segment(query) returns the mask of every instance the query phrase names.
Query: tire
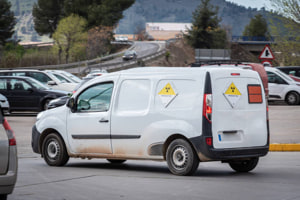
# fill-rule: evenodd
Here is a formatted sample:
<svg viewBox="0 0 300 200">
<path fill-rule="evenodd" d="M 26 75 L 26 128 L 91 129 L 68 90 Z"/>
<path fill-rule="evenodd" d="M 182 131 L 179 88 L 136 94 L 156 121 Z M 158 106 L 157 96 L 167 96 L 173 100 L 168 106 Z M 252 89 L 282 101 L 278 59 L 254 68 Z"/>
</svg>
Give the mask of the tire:
<svg viewBox="0 0 300 200">
<path fill-rule="evenodd" d="M 126 162 L 126 160 L 122 160 L 112 159 L 108 159 L 106 160 L 113 164 L 121 164 L 125 162 Z"/>
<path fill-rule="evenodd" d="M 186 140 L 182 139 L 177 139 L 173 141 L 172 141 L 168 147 L 167 149 L 166 156 L 168 167 L 171 172 L 176 175 L 181 175 L 185 176 L 186 175 L 190 175 L 194 174 L 198 167 L 199 163 L 199 159 L 198 157 L 191 146 Z"/>
<path fill-rule="evenodd" d="M 62 166 L 66 164 L 68 162 L 69 158 L 69 157 L 67 153 L 65 145 L 63 141 L 60 136 L 55 133 L 50 133 L 52 134 L 47 135 L 43 142 L 42 147 L 42 154 L 46 163 L 50 166 Z"/>
<path fill-rule="evenodd" d="M 298 105 L 300 101 L 300 97 L 298 93 L 294 92 L 291 92 L 287 94 L 285 100 L 287 104 L 292 105 Z"/>
<path fill-rule="evenodd" d="M 0 194 L 0 200 L 7 200 L 7 194 Z"/>
<path fill-rule="evenodd" d="M 258 156 L 257 158 L 253 158 L 249 160 L 235 161 L 233 161 L 229 162 L 230 167 L 237 172 L 248 172 L 252 170 L 257 166 L 259 160 Z"/>
<path fill-rule="evenodd" d="M 47 99 L 43 101 L 42 105 L 42 109 L 43 111 L 49 109 L 47 108 L 49 103 L 52 99 Z"/>
</svg>

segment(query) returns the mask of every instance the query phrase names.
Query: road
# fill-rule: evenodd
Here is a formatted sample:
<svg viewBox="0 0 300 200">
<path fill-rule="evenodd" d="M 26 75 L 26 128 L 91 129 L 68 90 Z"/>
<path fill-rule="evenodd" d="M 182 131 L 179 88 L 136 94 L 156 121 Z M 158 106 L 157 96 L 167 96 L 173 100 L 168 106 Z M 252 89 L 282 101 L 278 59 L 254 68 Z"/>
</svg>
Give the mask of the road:
<svg viewBox="0 0 300 200">
<path fill-rule="evenodd" d="M 121 165 L 112 165 L 105 160 L 97 159 L 91 160 L 71 159 L 65 167 L 48 167 L 40 156 L 32 152 L 30 144 L 31 138 L 31 128 L 35 121 L 35 116 L 27 116 L 11 116 L 7 118 L 15 133 L 18 145 L 19 163 L 18 179 L 14 193 L 8 196 L 8 200 L 58 200 L 101 199 L 164 199 L 206 199 L 210 200 L 219 199 L 234 200 L 270 199 L 275 200 L 280 199 L 293 200 L 300 199 L 299 183 L 300 171 L 300 152 L 271 152 L 265 157 L 261 158 L 259 165 L 253 172 L 244 174 L 235 173 L 228 165 L 219 162 L 201 163 L 195 176 L 189 177 L 180 177 L 172 175 L 169 171 L 165 162 L 143 161 L 129 161 Z M 300 143 L 300 106 L 272 105 L 269 107 L 270 121 L 271 143 L 278 143 L 285 142 Z"/>
</svg>

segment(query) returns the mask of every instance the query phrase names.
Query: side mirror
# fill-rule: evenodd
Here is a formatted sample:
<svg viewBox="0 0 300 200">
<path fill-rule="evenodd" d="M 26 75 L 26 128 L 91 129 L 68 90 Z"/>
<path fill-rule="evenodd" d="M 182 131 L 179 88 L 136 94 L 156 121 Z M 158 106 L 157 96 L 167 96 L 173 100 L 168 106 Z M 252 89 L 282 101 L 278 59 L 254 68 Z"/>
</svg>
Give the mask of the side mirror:
<svg viewBox="0 0 300 200">
<path fill-rule="evenodd" d="M 56 85 L 58 84 L 54 81 L 48 81 L 47 84 L 51 86 Z"/>
<path fill-rule="evenodd" d="M 75 112 L 76 108 L 75 102 L 74 98 L 70 98 L 67 103 L 66 106 L 70 108 L 71 112 Z"/>
</svg>

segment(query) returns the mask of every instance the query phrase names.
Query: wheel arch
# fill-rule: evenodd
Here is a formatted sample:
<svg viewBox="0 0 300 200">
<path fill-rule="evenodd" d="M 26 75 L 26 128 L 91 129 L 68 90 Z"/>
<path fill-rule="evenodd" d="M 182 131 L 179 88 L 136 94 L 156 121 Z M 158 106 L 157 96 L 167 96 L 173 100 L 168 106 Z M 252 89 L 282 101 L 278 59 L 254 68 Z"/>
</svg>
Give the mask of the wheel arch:
<svg viewBox="0 0 300 200">
<path fill-rule="evenodd" d="M 188 138 L 181 134 L 177 133 L 175 134 L 174 134 L 168 137 L 165 142 L 163 146 L 163 147 L 162 151 L 164 160 L 166 160 L 166 157 L 167 149 L 171 142 L 177 139 L 181 139 L 185 140 L 189 143 L 193 150 L 194 151 L 196 152 L 196 150 L 194 146 Z"/>
<path fill-rule="evenodd" d="M 42 146 L 45 139 L 47 135 L 48 135 L 52 133 L 54 133 L 58 135 L 61 139 L 68 152 L 68 148 L 63 137 L 62 136 L 57 130 L 52 128 L 49 128 L 45 130 L 41 133 L 39 141 L 39 153 L 40 151 L 42 156 L 43 155 L 42 152 Z"/>
</svg>

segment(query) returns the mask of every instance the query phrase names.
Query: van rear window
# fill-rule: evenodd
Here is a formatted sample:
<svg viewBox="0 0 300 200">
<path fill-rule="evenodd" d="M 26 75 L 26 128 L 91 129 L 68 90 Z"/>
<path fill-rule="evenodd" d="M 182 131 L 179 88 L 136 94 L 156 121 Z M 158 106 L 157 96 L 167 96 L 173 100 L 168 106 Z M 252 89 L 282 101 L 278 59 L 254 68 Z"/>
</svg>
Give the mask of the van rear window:
<svg viewBox="0 0 300 200">
<path fill-rule="evenodd" d="M 262 93 L 261 86 L 259 85 L 249 85 L 247 86 L 248 88 L 248 100 L 250 104 L 258 103 L 262 103 L 263 99 L 262 98 Z"/>
</svg>

